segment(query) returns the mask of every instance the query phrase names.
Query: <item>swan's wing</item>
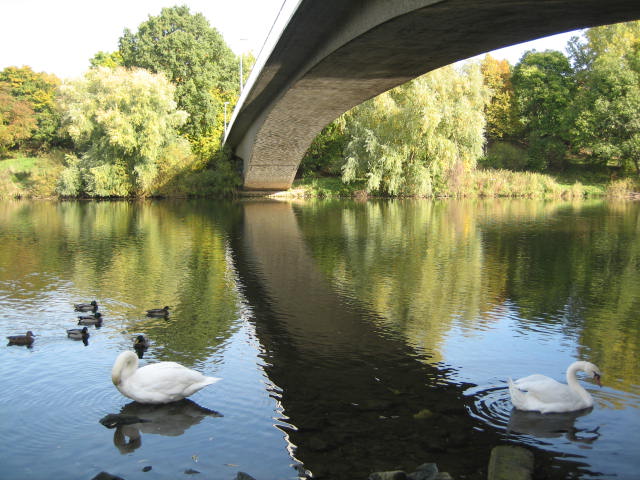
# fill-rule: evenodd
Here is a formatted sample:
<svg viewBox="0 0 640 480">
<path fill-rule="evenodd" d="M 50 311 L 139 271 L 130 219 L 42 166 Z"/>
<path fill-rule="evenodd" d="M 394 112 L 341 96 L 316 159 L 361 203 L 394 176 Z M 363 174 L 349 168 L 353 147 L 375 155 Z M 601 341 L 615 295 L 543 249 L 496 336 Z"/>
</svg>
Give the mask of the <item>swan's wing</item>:
<svg viewBox="0 0 640 480">
<path fill-rule="evenodd" d="M 135 390 L 141 396 L 143 391 L 145 395 L 150 395 L 160 400 L 165 397 L 169 399 L 179 399 L 190 395 L 207 385 L 214 382 L 211 377 L 207 377 L 196 371 L 192 370 L 174 362 L 162 362 L 154 364 L 148 365 L 138 369 L 128 381 L 128 387 Z"/>
<path fill-rule="evenodd" d="M 524 390 L 534 389 L 553 389 L 558 385 L 562 385 L 562 384 L 551 378 L 547 376 L 539 374 L 534 374 L 532 375 L 515 380 L 514 383 L 517 387 Z"/>
<path fill-rule="evenodd" d="M 526 392 L 529 397 L 545 404 L 561 402 L 567 402 L 573 399 L 570 388 L 566 385 L 546 376 L 538 374 L 534 374 L 515 381 L 514 384 L 519 390 Z"/>
</svg>

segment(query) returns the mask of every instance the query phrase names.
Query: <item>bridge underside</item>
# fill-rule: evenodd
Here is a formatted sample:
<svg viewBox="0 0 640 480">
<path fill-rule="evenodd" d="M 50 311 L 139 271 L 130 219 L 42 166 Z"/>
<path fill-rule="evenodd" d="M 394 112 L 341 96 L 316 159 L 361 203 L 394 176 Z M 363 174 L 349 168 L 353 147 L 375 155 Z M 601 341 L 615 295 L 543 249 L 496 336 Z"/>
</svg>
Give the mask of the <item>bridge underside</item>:
<svg viewBox="0 0 640 480">
<path fill-rule="evenodd" d="M 281 190 L 291 186 L 303 155 L 322 128 L 346 111 L 368 99 L 436 68 L 498 48 L 561 32 L 640 18 L 640 2 L 633 0 L 445 0 L 438 1 L 409 0 L 389 2 L 385 0 L 352 1 L 340 0 L 303 0 L 284 31 L 264 66 L 251 85 L 230 129 L 227 142 L 244 162 L 244 189 Z"/>
</svg>

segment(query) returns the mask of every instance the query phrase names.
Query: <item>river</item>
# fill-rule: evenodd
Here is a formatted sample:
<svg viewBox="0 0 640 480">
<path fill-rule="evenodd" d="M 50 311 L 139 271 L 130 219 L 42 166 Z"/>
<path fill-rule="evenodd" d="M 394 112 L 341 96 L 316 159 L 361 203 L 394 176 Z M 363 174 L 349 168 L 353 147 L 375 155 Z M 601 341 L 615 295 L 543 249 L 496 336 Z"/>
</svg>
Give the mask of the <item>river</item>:
<svg viewBox="0 0 640 480">
<path fill-rule="evenodd" d="M 0 332 L 4 337 L 32 331 L 37 336 L 32 346 L 0 346 L 0 452 L 0 478 L 14 480 L 61 478 L 90 479 L 103 470 L 129 480 L 191 478 L 230 480 L 242 471 L 259 480 L 311 478 L 338 480 L 366 479 L 372 471 L 401 469 L 410 472 L 422 463 L 433 462 L 456 479 L 485 479 L 491 447 L 504 444 L 522 445 L 535 453 L 535 478 L 637 478 L 640 436 L 640 202 L 504 200 L 371 200 L 105 201 L 43 201 L 7 200 L 0 202 Z M 175 361 L 223 380 L 194 394 L 189 401 L 160 407 L 137 404 L 122 396 L 110 381 L 114 359 L 141 333 L 152 343 L 139 362 Z M 561 381 L 574 360 L 589 360 L 602 370 L 602 388 L 583 376 L 580 382 L 596 400 L 593 409 L 569 414 L 526 414 L 512 410 L 506 380 L 540 372 Z M 78 327 L 74 303 L 96 300 L 104 321 L 84 342 L 68 339 L 65 330 Z M 133 414 L 151 421 L 109 430 L 98 421 L 109 413 Z M 170 306 L 168 318 L 146 318 L 145 309 Z"/>
</svg>

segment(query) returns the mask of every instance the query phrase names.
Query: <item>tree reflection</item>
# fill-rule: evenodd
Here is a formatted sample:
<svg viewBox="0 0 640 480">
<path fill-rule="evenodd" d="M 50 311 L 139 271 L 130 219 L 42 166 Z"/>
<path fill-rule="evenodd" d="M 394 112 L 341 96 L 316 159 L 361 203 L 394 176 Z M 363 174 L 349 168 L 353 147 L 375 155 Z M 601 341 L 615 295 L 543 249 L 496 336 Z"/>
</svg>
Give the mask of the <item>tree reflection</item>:
<svg viewBox="0 0 640 480">
<path fill-rule="evenodd" d="M 238 299 L 228 258 L 226 234 L 218 223 L 224 220 L 226 210 L 223 204 L 191 202 L 91 202 L 71 201 L 56 202 L 4 201 L 0 204 L 0 238 L 4 245 L 0 252 L 0 264 L 7 266 L 0 273 L 0 281 L 29 282 L 29 302 L 60 289 L 60 295 L 68 295 L 68 285 L 72 286 L 79 298 L 90 296 L 105 299 L 101 306 L 107 314 L 106 326 L 117 324 L 123 333 L 143 331 L 155 340 L 155 357 L 191 364 L 210 356 L 210 348 L 222 343 L 232 334 L 231 328 L 237 317 Z M 157 304 L 175 306 L 170 321 L 148 321 L 144 315 L 145 309 Z M 42 272 L 56 272 L 48 276 Z"/>
<path fill-rule="evenodd" d="M 295 207 L 305 241 L 318 266 L 338 289 L 379 314 L 374 320 L 403 334 L 414 347 L 432 355 L 432 361 L 443 361 L 441 350 L 445 336 L 454 326 L 469 334 L 496 321 L 495 311 L 507 300 L 518 309 L 521 318 L 535 318 L 560 325 L 570 337 L 579 334 L 581 348 L 578 355 L 599 365 L 607 374 L 609 385 L 627 390 L 640 382 L 640 372 L 635 367 L 640 351 L 640 338 L 636 312 L 639 308 L 640 262 L 640 206 L 637 202 L 494 200 L 444 201 L 396 200 L 360 202 L 312 202 Z M 537 328 L 537 324 L 522 321 L 522 329 Z"/>
</svg>

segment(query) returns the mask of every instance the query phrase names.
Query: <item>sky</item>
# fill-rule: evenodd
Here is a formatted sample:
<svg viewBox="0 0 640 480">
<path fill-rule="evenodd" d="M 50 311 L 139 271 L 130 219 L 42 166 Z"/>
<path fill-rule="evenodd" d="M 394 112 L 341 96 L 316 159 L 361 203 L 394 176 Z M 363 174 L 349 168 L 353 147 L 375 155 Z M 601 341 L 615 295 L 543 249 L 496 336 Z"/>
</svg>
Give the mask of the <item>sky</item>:
<svg viewBox="0 0 640 480">
<path fill-rule="evenodd" d="M 38 0 L 0 0 L 0 17 L 3 21 L 0 30 L 0 70 L 10 66 L 28 65 L 36 72 L 52 73 L 63 79 L 82 75 L 89 68 L 89 61 L 98 51 L 111 52 L 118 49 L 118 41 L 126 27 L 135 32 L 140 24 L 148 19 L 149 15 L 157 16 L 163 8 L 178 5 L 187 5 L 192 13 L 202 13 L 223 36 L 227 43 L 236 54 L 251 51 L 258 54 L 285 0 Z M 491 53 L 495 58 L 504 58 L 515 64 L 526 50 L 534 48 L 540 51 L 551 48 L 563 51 L 570 34 L 564 34 L 536 42 L 529 42 L 523 47 L 511 47 Z M 289 0 L 281 19 L 287 16 L 287 8 L 296 2 Z"/>
</svg>

